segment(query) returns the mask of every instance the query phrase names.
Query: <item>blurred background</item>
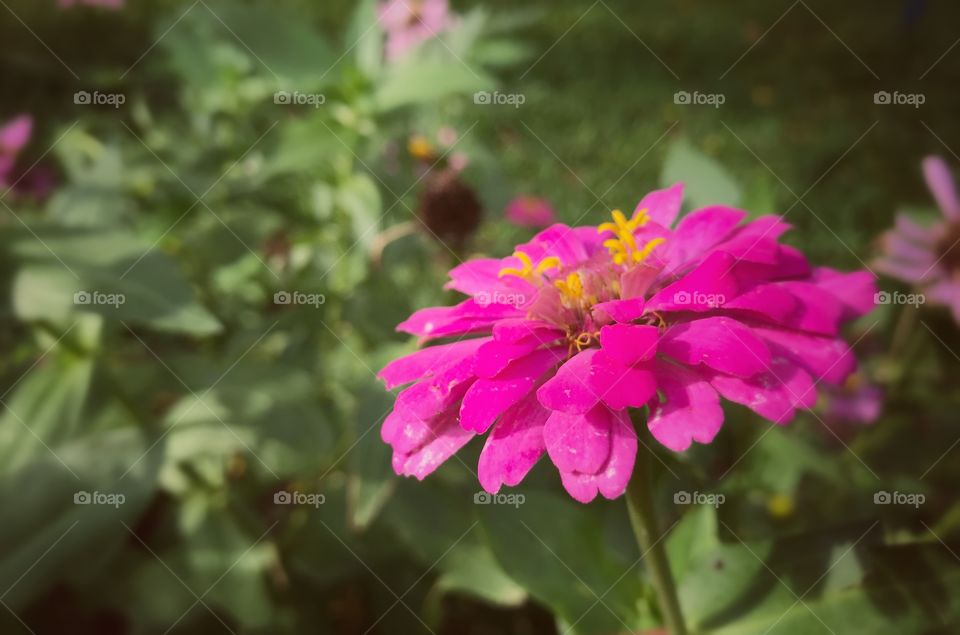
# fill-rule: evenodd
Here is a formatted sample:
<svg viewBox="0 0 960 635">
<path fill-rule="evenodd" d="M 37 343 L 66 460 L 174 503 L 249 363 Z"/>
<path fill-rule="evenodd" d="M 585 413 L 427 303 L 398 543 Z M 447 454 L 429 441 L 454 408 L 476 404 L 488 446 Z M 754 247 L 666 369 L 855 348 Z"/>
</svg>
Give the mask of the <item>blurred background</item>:
<svg viewBox="0 0 960 635">
<path fill-rule="evenodd" d="M 0 633 L 271 633 L 594 634 L 647 632 L 660 624 L 621 500 L 578 505 L 563 492 L 555 472 L 539 464 L 506 505 L 478 498 L 476 441 L 423 483 L 395 478 L 378 428 L 394 401 L 374 373 L 417 344 L 393 330 L 414 309 L 459 301 L 442 287 L 449 268 L 477 254 L 504 256 L 553 218 L 571 224 L 595 224 L 661 185 L 685 181 L 688 209 L 714 202 L 744 207 L 753 215 L 782 214 L 796 228 L 787 239 L 823 266 L 874 270 L 898 211 L 929 224 L 940 217 L 919 165 L 931 153 L 960 168 L 960 5 L 944 0 L 863 1 L 545 0 L 268 1 L 0 0 L 0 608 Z M 732 404 L 717 442 L 679 455 L 658 451 L 666 469 L 656 503 L 671 528 L 668 550 L 689 622 L 703 633 L 954 633 L 960 624 L 959 333 L 951 309 L 928 301 L 883 303 L 849 331 L 862 365 L 853 381 L 781 429 Z M 944 242 L 938 256 L 960 281 L 960 248 Z M 890 294 L 918 291 L 877 271 L 879 286 Z"/>
</svg>

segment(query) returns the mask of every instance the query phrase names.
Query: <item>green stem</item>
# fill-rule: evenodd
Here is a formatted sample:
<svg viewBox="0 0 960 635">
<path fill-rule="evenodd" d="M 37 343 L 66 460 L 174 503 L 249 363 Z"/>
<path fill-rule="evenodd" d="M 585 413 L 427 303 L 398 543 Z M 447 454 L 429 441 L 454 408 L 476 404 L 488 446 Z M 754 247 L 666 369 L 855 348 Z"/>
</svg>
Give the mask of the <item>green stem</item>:
<svg viewBox="0 0 960 635">
<path fill-rule="evenodd" d="M 686 635 L 686 629 L 673 578 L 664 546 L 664 534 L 661 530 L 657 518 L 653 496 L 653 477 L 652 462 L 655 458 L 650 450 L 640 446 L 637 453 L 634 471 L 626 492 L 627 507 L 634 533 L 654 585 L 663 619 L 670 635 Z"/>
</svg>

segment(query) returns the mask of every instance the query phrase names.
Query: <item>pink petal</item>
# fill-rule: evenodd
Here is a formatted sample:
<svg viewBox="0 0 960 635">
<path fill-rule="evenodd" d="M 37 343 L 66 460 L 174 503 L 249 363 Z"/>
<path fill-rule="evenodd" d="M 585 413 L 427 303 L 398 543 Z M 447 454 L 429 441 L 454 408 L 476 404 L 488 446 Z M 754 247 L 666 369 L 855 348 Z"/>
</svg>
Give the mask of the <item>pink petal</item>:
<svg viewBox="0 0 960 635">
<path fill-rule="evenodd" d="M 520 483 L 546 450 L 543 434 L 543 427 L 551 412 L 539 405 L 535 394 L 531 394 L 509 409 L 505 411 L 488 436 L 479 459 L 478 470 L 478 477 L 483 488 L 490 493 L 497 493 L 502 485 L 514 486 Z"/>
<path fill-rule="evenodd" d="M 422 445 L 412 452 L 405 453 L 394 448 L 393 466 L 396 473 L 403 476 L 413 476 L 421 480 L 434 471 L 443 463 L 469 442 L 475 434 L 465 430 L 457 423 L 455 410 L 431 420 L 429 431 L 429 438 Z"/>
<path fill-rule="evenodd" d="M 630 323 L 642 317 L 644 313 L 645 303 L 643 297 L 635 297 L 635 298 L 624 300 L 614 300 L 595 304 L 592 309 L 596 315 L 602 318 L 600 321 L 605 322 L 613 321 L 621 323 Z"/>
<path fill-rule="evenodd" d="M 417 311 L 406 320 L 396 327 L 398 331 L 431 338 L 441 337 L 489 330 L 495 322 L 503 319 L 522 316 L 523 312 L 513 306 L 498 304 L 481 305 L 473 300 L 468 300 L 451 307 L 431 307 Z"/>
<path fill-rule="evenodd" d="M 613 499 L 622 495 L 626 488 L 632 473 L 637 451 L 637 437 L 628 415 L 624 412 L 615 412 L 607 411 L 610 420 L 611 436 L 610 456 L 602 471 L 596 475 L 561 471 L 561 479 L 565 488 L 575 500 L 584 503 L 592 501 L 598 492 L 608 499 Z"/>
<path fill-rule="evenodd" d="M 960 219 L 960 203 L 953 178 L 947 165 L 940 157 L 931 156 L 924 159 L 922 166 L 926 182 L 945 218 L 956 221 Z"/>
<path fill-rule="evenodd" d="M 599 403 L 602 392 L 594 389 L 595 382 L 592 378 L 597 372 L 593 367 L 593 357 L 600 351 L 596 349 L 588 349 L 573 356 L 562 365 L 554 376 L 538 389 L 537 394 L 540 404 L 549 409 L 572 414 L 582 414 L 587 412 Z"/>
<path fill-rule="evenodd" d="M 825 267 L 816 267 L 811 274 L 814 284 L 832 294 L 843 306 L 843 320 L 854 319 L 871 312 L 875 307 L 875 296 L 877 289 L 875 277 L 868 271 L 841 272 Z"/>
<path fill-rule="evenodd" d="M 547 452 L 555 466 L 561 471 L 595 474 L 601 471 L 609 459 L 611 445 L 610 410 L 600 405 L 583 414 L 571 414 L 560 412 L 553 412 L 547 419 L 543 429 L 543 436 Z"/>
<path fill-rule="evenodd" d="M 467 356 L 439 371 L 432 377 L 421 381 L 400 392 L 395 402 L 393 411 L 386 417 L 381 430 L 381 437 L 388 443 L 404 451 L 408 451 L 421 444 L 428 433 L 430 422 L 436 416 L 452 409 L 456 411 L 455 407 L 475 380 L 475 362 L 472 356 Z"/>
<path fill-rule="evenodd" d="M 624 366 L 602 350 L 587 349 L 568 360 L 537 392 L 540 402 L 545 408 L 570 414 L 583 414 L 595 407 L 601 400 L 613 409 L 622 409 L 630 406 L 641 407 L 655 390 L 655 378 L 648 368 Z"/>
<path fill-rule="evenodd" d="M 514 343 L 532 336 L 540 338 L 546 343 L 563 336 L 563 332 L 556 327 L 548 323 L 523 317 L 501 320 L 494 325 L 493 330 L 494 339 L 499 342 Z"/>
<path fill-rule="evenodd" d="M 856 369 L 856 360 L 849 346 L 843 339 L 827 337 L 768 327 L 754 326 L 752 331 L 767 343 L 775 354 L 797 362 L 812 375 L 818 383 L 822 380 L 835 385 L 842 384 L 846 377 Z"/>
<path fill-rule="evenodd" d="M 741 378 L 715 373 L 710 380 L 711 385 L 726 399 L 746 406 L 761 416 L 777 424 L 786 424 L 793 418 L 796 408 L 811 408 L 816 400 L 816 393 L 812 379 L 808 373 L 783 357 L 774 357 L 771 362 L 770 370 L 749 378 Z"/>
<path fill-rule="evenodd" d="M 770 352 L 753 330 L 734 319 L 718 316 L 700 319 L 670 327 L 661 338 L 659 349 L 661 354 L 690 365 L 701 364 L 722 372 L 742 377 L 749 377 L 766 370 L 770 362 Z"/>
<path fill-rule="evenodd" d="M 718 394 L 702 376 L 690 369 L 659 361 L 656 366 L 658 389 L 664 393 L 663 403 L 656 396 L 651 400 L 648 427 L 652 435 L 667 448 L 676 451 L 684 451 L 695 441 L 706 444 L 711 442 L 721 428 L 724 418 Z"/>
<path fill-rule="evenodd" d="M 708 256 L 696 268 L 676 282 L 667 286 L 652 297 L 647 303 L 647 311 L 692 311 L 701 312 L 712 311 L 738 295 L 739 291 L 737 282 L 733 273 L 735 261 L 732 256 L 724 252 L 714 252 Z"/>
<path fill-rule="evenodd" d="M 515 404 L 532 391 L 542 376 L 563 360 L 566 349 L 540 349 L 526 357 L 516 360 L 494 378 L 481 378 L 474 383 L 464 396 L 460 411 L 460 424 L 466 429 L 484 433 L 504 411 Z"/>
<path fill-rule="evenodd" d="M 384 381 L 388 390 L 430 375 L 437 369 L 459 361 L 465 356 L 474 354 L 481 345 L 491 341 L 491 338 L 476 338 L 448 344 L 428 347 L 391 362 L 378 373 L 378 377 Z"/>
<path fill-rule="evenodd" d="M 602 327 L 600 333 L 601 346 L 605 352 L 622 364 L 628 366 L 651 359 L 656 352 L 659 331 L 656 327 L 639 325 L 623 324 L 615 324 Z"/>
<path fill-rule="evenodd" d="M 558 223 L 540 232 L 529 242 L 518 246 L 516 249 L 525 253 L 536 263 L 547 257 L 553 256 L 558 257 L 565 266 L 577 265 L 602 249 L 602 240 L 594 227 L 590 226 L 574 228 Z"/>
<path fill-rule="evenodd" d="M 747 215 L 744 211 L 724 206 L 712 206 L 695 211 L 684 217 L 676 227 L 672 240 L 667 243 L 668 260 L 671 270 L 677 271 L 690 261 L 701 257 L 726 238 Z"/>
<path fill-rule="evenodd" d="M 651 191 L 637 204 L 635 211 L 645 208 L 651 220 L 664 227 L 672 227 L 675 220 L 681 209 L 684 187 L 683 183 L 677 183 L 665 189 Z"/>
<path fill-rule="evenodd" d="M 595 391 L 600 394 L 602 402 L 614 411 L 631 407 L 642 408 L 656 391 L 656 379 L 651 369 L 647 366 L 636 365 L 628 366 L 621 363 L 604 350 L 600 350 L 593 358 L 594 373 L 593 378 Z"/>
</svg>

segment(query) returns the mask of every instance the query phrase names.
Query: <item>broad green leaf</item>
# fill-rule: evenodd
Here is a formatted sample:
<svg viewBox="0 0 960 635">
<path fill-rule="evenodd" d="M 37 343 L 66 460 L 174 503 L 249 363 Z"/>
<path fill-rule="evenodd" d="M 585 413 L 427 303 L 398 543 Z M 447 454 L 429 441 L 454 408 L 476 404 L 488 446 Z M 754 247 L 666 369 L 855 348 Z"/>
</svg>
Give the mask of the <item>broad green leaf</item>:
<svg viewBox="0 0 960 635">
<path fill-rule="evenodd" d="M 495 80 L 481 70 L 449 56 L 438 56 L 422 57 L 414 53 L 389 68 L 375 94 L 375 100 L 380 111 L 388 111 L 400 107 L 430 102 L 454 95 L 461 95 L 465 103 L 472 103 L 472 94 L 484 90 L 490 91 L 496 84 Z"/>
<path fill-rule="evenodd" d="M 532 596 L 548 605 L 573 633 L 611 633 L 632 630 L 638 622 L 643 594 L 640 566 L 628 568 L 621 565 L 611 556 L 598 515 L 593 509 L 547 491 L 524 491 L 524 502 L 516 506 L 497 504 L 476 505 L 476 509 L 495 556 L 507 574 L 528 590 Z"/>
<path fill-rule="evenodd" d="M 93 367 L 92 359 L 79 359 L 69 354 L 51 354 L 52 359 L 40 359 L 11 389 L 12 395 L 4 399 L 3 413 L 0 417 L 0 474 L 9 475 L 33 459 L 46 454 L 49 446 L 56 446 L 68 440 L 75 433 L 87 394 Z"/>
<path fill-rule="evenodd" d="M 685 187 L 685 200 L 688 206 L 696 208 L 712 205 L 724 205 L 735 206 L 741 203 L 742 191 L 740 187 L 724 166 L 714 159 L 704 154 L 683 137 L 671 143 L 661 177 L 661 185 L 668 186 L 678 182 L 683 182 Z"/>
<path fill-rule="evenodd" d="M 354 46 L 354 55 L 358 68 L 370 77 L 376 76 L 382 68 L 384 55 L 383 44 L 384 33 L 379 25 L 377 10 L 380 3 L 376 0 L 360 0 L 357 4 L 345 35 L 344 46 Z"/>
<path fill-rule="evenodd" d="M 158 452 L 147 452 L 147 445 L 139 432 L 131 427 L 100 432 L 53 447 L 0 481 L 0 507 L 17 513 L 8 513 L 0 527 L 0 584 L 5 589 L 4 602 L 15 608 L 22 606 L 38 594 L 60 583 L 80 580 L 118 553 L 132 538 L 130 532 L 153 494 Z"/>
<path fill-rule="evenodd" d="M 933 632 L 960 621 L 960 570 L 948 548 L 936 541 L 890 546 L 876 543 L 882 530 L 877 526 L 857 527 L 745 544 L 735 540 L 697 556 L 690 572 L 680 583 L 680 600 L 693 631 L 721 635 L 751 635 L 764 632 L 773 635 L 802 635 L 827 632 L 890 635 Z"/>
<path fill-rule="evenodd" d="M 27 234 L 13 245 L 13 252 L 20 262 L 13 284 L 13 303 L 16 314 L 22 320 L 65 320 L 71 315 L 93 313 L 113 321 L 125 321 L 159 330 L 204 335 L 216 333 L 222 328 L 217 319 L 195 300 L 192 289 L 172 259 L 154 249 L 151 245 L 119 231 L 39 232 L 36 237 Z"/>
</svg>

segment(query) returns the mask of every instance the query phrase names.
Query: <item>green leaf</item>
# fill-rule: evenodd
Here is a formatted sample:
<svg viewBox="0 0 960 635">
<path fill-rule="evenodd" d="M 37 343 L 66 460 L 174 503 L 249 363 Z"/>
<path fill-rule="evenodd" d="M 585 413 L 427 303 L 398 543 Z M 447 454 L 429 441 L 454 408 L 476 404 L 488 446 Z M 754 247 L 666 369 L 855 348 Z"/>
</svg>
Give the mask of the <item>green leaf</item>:
<svg viewBox="0 0 960 635">
<path fill-rule="evenodd" d="M 612 557 L 597 510 L 546 491 L 524 491 L 524 502 L 516 507 L 499 504 L 479 505 L 475 506 L 496 558 L 507 574 L 530 592 L 534 597 L 548 605 L 574 633 L 609 633 L 632 630 L 637 624 L 643 591 L 640 581 L 640 567 L 626 568 Z"/>
<path fill-rule="evenodd" d="M 877 544 L 871 537 L 882 533 L 879 527 L 860 526 L 768 541 L 723 544 L 697 557 L 690 572 L 680 584 L 680 600 L 693 631 L 721 635 L 752 635 L 759 632 L 774 635 L 793 635 L 829 632 L 886 635 L 929 632 L 960 620 L 960 571 L 947 547 L 935 542 L 891 545 Z"/>
<path fill-rule="evenodd" d="M 61 582 L 80 579 L 120 551 L 131 537 L 129 532 L 153 494 L 158 452 L 148 452 L 141 433 L 130 428 L 108 430 L 50 448 L 0 481 L 0 507 L 17 513 L 8 513 L 0 527 L 0 584 L 5 589 L 4 602 L 15 608 L 25 605 L 31 598 Z"/>
<path fill-rule="evenodd" d="M 55 446 L 69 439 L 76 430 L 89 387 L 93 364 L 92 359 L 78 359 L 70 355 L 62 355 L 53 360 L 40 360 L 15 387 L 12 397 L 6 398 L 4 411 L 0 419 L 0 474 L 10 474 L 39 455 L 43 455 L 48 451 L 45 446 Z"/>
<path fill-rule="evenodd" d="M 683 137 L 671 143 L 661 177 L 661 184 L 665 187 L 677 182 L 683 182 L 685 187 L 685 200 L 693 209 L 710 205 L 724 205 L 735 206 L 740 204 L 742 197 L 742 190 L 730 173 L 716 160 L 704 154 Z"/>
<path fill-rule="evenodd" d="M 38 232 L 36 237 L 27 235 L 14 243 L 13 252 L 21 263 L 13 282 L 13 304 L 16 315 L 23 320 L 64 320 L 75 314 L 94 313 L 113 321 L 126 321 L 165 331 L 207 335 L 219 332 L 221 327 L 217 319 L 195 300 L 193 291 L 173 260 L 153 249 L 151 245 L 122 232 L 99 229 L 99 231 Z"/>
<path fill-rule="evenodd" d="M 465 95 L 464 99 L 473 99 L 467 96 L 479 91 L 490 89 L 497 84 L 494 79 L 479 69 L 469 66 L 465 62 L 449 56 L 433 56 L 427 57 L 415 54 L 411 54 L 390 67 L 375 94 L 375 101 L 382 112 L 405 106 L 431 102 L 452 95 Z"/>
<path fill-rule="evenodd" d="M 384 34 L 379 25 L 377 14 L 378 0 L 359 0 L 345 35 L 345 46 L 353 45 L 357 67 L 367 75 L 372 77 L 377 75 L 383 66 L 383 42 Z"/>
</svg>

